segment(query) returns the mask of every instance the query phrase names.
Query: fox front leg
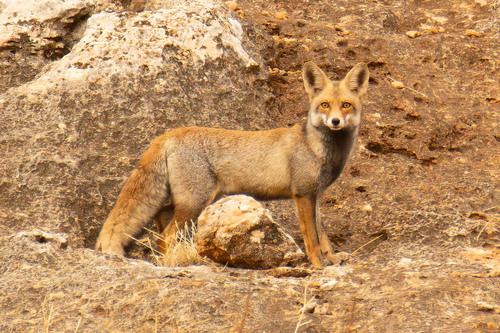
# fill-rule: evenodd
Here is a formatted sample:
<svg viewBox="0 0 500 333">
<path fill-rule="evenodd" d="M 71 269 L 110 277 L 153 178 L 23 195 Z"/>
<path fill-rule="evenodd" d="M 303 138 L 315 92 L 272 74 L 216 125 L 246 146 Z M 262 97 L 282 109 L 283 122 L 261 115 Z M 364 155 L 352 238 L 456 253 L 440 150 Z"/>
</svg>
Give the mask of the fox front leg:
<svg viewBox="0 0 500 333">
<path fill-rule="evenodd" d="M 320 249 L 320 245 L 318 237 L 318 233 L 316 227 L 316 197 L 304 196 L 305 197 L 293 196 L 297 207 L 300 228 L 303 235 L 306 252 L 311 263 L 315 268 L 322 269 L 323 267 L 321 262 L 322 257 Z"/>
<path fill-rule="evenodd" d="M 321 220 L 321 216 L 319 206 L 319 199 L 316 203 L 316 225 L 320 246 L 321 251 L 326 258 L 330 261 L 332 265 L 338 265 L 345 261 L 349 258 L 349 254 L 345 252 L 334 253 L 331 243 L 324 229 L 323 224 Z"/>
</svg>

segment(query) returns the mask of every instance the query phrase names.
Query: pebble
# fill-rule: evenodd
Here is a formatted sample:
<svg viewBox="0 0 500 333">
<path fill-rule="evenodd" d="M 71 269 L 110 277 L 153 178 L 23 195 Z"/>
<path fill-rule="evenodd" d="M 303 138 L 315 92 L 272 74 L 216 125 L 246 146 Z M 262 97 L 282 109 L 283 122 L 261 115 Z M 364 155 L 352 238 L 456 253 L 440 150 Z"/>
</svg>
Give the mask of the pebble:
<svg viewBox="0 0 500 333">
<path fill-rule="evenodd" d="M 236 11 L 237 10 L 241 9 L 241 7 L 234 1 L 227 1 L 226 3 L 225 1 L 225 5 L 232 10 Z"/>
<path fill-rule="evenodd" d="M 393 88 L 400 89 L 401 89 L 405 87 L 403 83 L 404 82 L 398 81 L 394 81 L 390 83 Z"/>
<path fill-rule="evenodd" d="M 339 281 L 337 279 L 333 279 L 328 282 L 321 285 L 320 289 L 323 290 L 329 291 L 333 290 L 336 285 L 337 285 Z"/>
<path fill-rule="evenodd" d="M 431 27 L 431 29 L 430 27 L 428 31 L 429 33 L 430 34 L 435 34 L 440 33 L 445 31 L 446 30 L 442 27 Z"/>
<path fill-rule="evenodd" d="M 422 34 L 418 31 L 408 31 L 407 30 L 406 35 L 411 38 L 415 38 L 421 35 Z"/>
<path fill-rule="evenodd" d="M 314 311 L 314 310 L 318 304 L 318 302 L 314 300 L 313 300 L 304 305 L 304 311 L 309 313 L 313 313 Z"/>
<path fill-rule="evenodd" d="M 330 313 L 331 312 L 330 307 L 328 304 L 318 305 L 314 310 L 314 314 L 322 315 L 326 315 Z"/>
<path fill-rule="evenodd" d="M 373 210 L 372 206 L 369 204 L 367 204 L 363 206 L 362 209 L 363 211 L 368 212 L 372 212 Z"/>
<path fill-rule="evenodd" d="M 480 33 L 474 30 L 468 29 L 466 31 L 466 35 L 475 37 L 479 37 L 480 34 L 478 34 Z"/>
<path fill-rule="evenodd" d="M 285 11 L 281 11 L 277 13 L 273 16 L 276 18 L 279 19 L 287 19 L 288 17 L 288 13 Z"/>
</svg>

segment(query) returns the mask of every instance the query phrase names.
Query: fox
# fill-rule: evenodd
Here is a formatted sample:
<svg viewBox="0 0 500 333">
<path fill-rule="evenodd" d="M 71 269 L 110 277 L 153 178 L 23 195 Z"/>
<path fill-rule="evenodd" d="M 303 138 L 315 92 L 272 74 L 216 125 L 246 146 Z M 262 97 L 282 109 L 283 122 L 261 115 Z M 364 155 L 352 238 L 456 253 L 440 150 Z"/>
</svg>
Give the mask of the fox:
<svg viewBox="0 0 500 333">
<path fill-rule="evenodd" d="M 340 175 L 356 142 L 362 117 L 362 99 L 368 88 L 369 72 L 366 63 L 357 63 L 341 81 L 332 81 L 313 61 L 303 64 L 302 75 L 304 87 L 309 100 L 309 108 L 306 120 L 291 127 L 257 131 L 246 131 L 198 127 L 189 127 L 172 129 L 153 140 L 119 193 L 116 203 L 105 221 L 96 244 L 96 251 L 124 255 L 126 246 L 132 241 L 129 235 L 136 235 L 154 218 L 161 237 L 157 245 L 162 253 L 176 241 L 176 233 L 194 221 L 207 206 L 224 196 L 236 194 L 246 194 L 258 200 L 293 199 L 295 203 L 301 232 L 307 257 L 314 268 L 321 269 L 327 264 L 339 265 L 349 257 L 344 251 L 335 253 L 321 221 L 320 204 L 323 193 Z"/>
</svg>

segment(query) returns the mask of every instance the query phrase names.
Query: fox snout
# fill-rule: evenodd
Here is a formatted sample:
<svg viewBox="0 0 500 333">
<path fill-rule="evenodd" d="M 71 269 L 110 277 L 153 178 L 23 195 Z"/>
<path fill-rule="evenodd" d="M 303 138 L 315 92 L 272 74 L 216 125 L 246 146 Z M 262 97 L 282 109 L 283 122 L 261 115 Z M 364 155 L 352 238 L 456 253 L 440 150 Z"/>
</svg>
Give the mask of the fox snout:
<svg viewBox="0 0 500 333">
<path fill-rule="evenodd" d="M 339 130 L 343 128 L 349 126 L 347 125 L 357 126 L 357 124 L 353 123 L 351 124 L 347 121 L 352 120 L 352 115 L 349 115 L 345 116 L 341 114 L 338 114 L 341 112 L 337 112 L 327 116 L 324 121 L 324 125 L 328 127 L 329 129 L 334 130 Z"/>
<path fill-rule="evenodd" d="M 332 118 L 331 120 L 331 124 L 335 127 L 339 127 L 341 124 L 341 119 L 337 118 Z"/>
<path fill-rule="evenodd" d="M 338 130 L 343 128 L 346 120 L 335 117 L 334 117 L 330 119 L 329 118 L 328 124 L 327 126 L 332 130 Z"/>
</svg>

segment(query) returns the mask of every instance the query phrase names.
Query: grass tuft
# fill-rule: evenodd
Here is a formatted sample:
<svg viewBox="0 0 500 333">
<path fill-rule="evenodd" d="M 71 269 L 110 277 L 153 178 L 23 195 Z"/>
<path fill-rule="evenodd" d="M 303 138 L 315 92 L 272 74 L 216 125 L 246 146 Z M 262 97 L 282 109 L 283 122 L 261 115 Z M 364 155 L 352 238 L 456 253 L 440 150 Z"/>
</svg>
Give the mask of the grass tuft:
<svg viewBox="0 0 500 333">
<path fill-rule="evenodd" d="M 150 249 L 153 257 L 153 262 L 158 265 L 172 267 L 183 267 L 193 265 L 200 265 L 205 261 L 198 253 L 196 246 L 195 237 L 197 228 L 195 223 L 188 223 L 184 229 L 178 231 L 176 235 L 176 241 L 167 248 L 165 253 L 159 252 L 156 247 L 151 242 L 149 238 L 144 241 L 139 240 L 133 237 L 129 236 L 130 237 L 140 244 Z M 162 235 L 149 229 L 145 229 L 154 236 L 152 237 L 157 241 L 162 238 Z"/>
</svg>

